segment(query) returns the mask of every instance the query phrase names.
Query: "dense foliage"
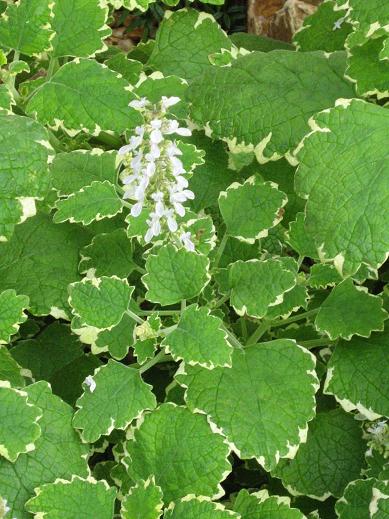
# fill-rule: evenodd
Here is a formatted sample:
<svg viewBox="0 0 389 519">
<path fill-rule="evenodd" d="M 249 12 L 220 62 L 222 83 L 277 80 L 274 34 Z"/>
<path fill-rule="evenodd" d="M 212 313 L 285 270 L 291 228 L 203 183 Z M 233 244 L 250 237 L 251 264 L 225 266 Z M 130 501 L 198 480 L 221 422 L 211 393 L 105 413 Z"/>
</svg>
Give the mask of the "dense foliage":
<svg viewBox="0 0 389 519">
<path fill-rule="evenodd" d="M 167 12 L 153 40 L 140 44 L 127 54 L 106 43 L 111 31 L 108 22 L 112 8 L 147 9 L 149 0 L 0 0 L 0 307 L 0 514 L 1 518 L 90 519 L 318 519 L 388 519 L 389 515 L 389 328 L 384 324 L 388 317 L 389 181 L 389 3 L 382 0 L 326 0 L 295 36 L 294 46 L 248 34 L 227 35 L 210 14 L 189 8 Z"/>
</svg>

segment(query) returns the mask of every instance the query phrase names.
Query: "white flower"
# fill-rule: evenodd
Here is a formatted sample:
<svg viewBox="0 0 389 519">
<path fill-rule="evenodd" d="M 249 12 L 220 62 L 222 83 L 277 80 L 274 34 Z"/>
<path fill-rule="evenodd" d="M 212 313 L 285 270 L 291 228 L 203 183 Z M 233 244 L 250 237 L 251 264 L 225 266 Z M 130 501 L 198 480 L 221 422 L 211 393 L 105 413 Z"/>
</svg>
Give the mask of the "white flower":
<svg viewBox="0 0 389 519">
<path fill-rule="evenodd" d="M 134 217 L 138 217 L 142 211 L 143 207 L 143 201 L 139 201 L 141 202 L 138 202 L 131 207 L 131 215 Z"/>
<path fill-rule="evenodd" d="M 129 105 L 131 107 L 137 110 L 141 110 L 145 108 L 146 106 L 150 104 L 150 102 L 144 97 L 143 96 L 140 100 L 136 99 L 130 102 Z"/>
<path fill-rule="evenodd" d="M 187 128 L 185 128 L 179 127 L 179 124 L 177 120 L 169 120 L 167 123 L 166 127 L 164 128 L 164 132 L 166 135 L 173 134 L 177 134 L 183 136 L 189 136 L 193 133 Z"/>
<path fill-rule="evenodd" d="M 191 239 L 191 233 L 189 232 L 184 232 L 180 235 L 180 239 L 184 246 L 188 251 L 193 252 L 195 251 L 195 247 L 194 244 Z"/>
<path fill-rule="evenodd" d="M 176 104 L 180 101 L 180 98 L 178 97 L 172 96 L 170 97 L 162 96 L 161 101 L 161 109 L 165 112 L 166 112 L 168 108 Z"/>
<path fill-rule="evenodd" d="M 173 173 L 175 176 L 185 174 L 186 172 L 181 161 L 181 160 L 176 157 L 172 156 L 174 157 L 170 157 L 170 162 L 171 164 L 173 169 Z"/>
<path fill-rule="evenodd" d="M 96 387 L 96 383 L 91 375 L 89 375 L 85 378 L 84 382 L 89 388 L 90 392 L 93 393 Z"/>
<path fill-rule="evenodd" d="M 164 215 L 166 219 L 168 227 L 171 232 L 176 232 L 178 228 L 178 225 L 174 215 L 174 210 L 172 209 L 167 209 L 169 210 L 165 210 L 165 214 Z"/>
</svg>

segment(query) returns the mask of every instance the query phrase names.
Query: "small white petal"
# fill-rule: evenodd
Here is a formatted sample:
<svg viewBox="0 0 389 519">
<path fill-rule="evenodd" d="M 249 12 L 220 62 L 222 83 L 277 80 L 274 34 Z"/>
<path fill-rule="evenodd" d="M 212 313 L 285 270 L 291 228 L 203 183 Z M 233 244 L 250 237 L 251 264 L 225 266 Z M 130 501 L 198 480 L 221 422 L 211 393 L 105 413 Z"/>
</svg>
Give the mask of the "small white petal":
<svg viewBox="0 0 389 519">
<path fill-rule="evenodd" d="M 138 100 L 137 98 L 129 103 L 129 106 L 137 110 L 141 110 L 146 107 L 149 103 L 149 101 L 144 97 Z"/>
<path fill-rule="evenodd" d="M 151 127 L 154 129 L 160 129 L 162 125 L 162 120 L 158 119 L 153 119 L 150 123 Z"/>
<path fill-rule="evenodd" d="M 163 136 L 160 130 L 158 129 L 154 129 L 156 130 L 152 130 L 150 134 L 150 139 L 153 144 L 158 144 L 163 141 Z"/>
<path fill-rule="evenodd" d="M 143 206 L 143 202 L 139 202 L 135 204 L 134 204 L 131 209 L 131 215 L 134 217 L 138 217 L 140 214 L 142 210 Z"/>
<path fill-rule="evenodd" d="M 175 133 L 181 136 L 191 136 L 192 134 L 191 130 L 187 128 L 179 127 Z"/>
<path fill-rule="evenodd" d="M 174 208 L 177 214 L 182 217 L 185 215 L 185 207 L 180 203 L 173 203 Z"/>
<path fill-rule="evenodd" d="M 151 241 L 154 235 L 153 236 L 153 232 L 151 228 L 149 228 L 146 233 L 144 237 L 145 242 L 148 243 Z"/>
<path fill-rule="evenodd" d="M 90 392 L 93 393 L 96 387 L 96 383 L 91 375 L 89 375 L 85 378 L 84 382 L 89 388 Z"/>
<path fill-rule="evenodd" d="M 180 101 L 180 98 L 175 96 L 168 97 L 164 96 L 162 96 L 161 106 L 162 110 L 166 111 L 168 108 L 176 104 Z"/>
<path fill-rule="evenodd" d="M 131 145 L 128 144 L 123 146 L 118 150 L 118 155 L 123 156 L 132 151 L 132 149 Z"/>
</svg>

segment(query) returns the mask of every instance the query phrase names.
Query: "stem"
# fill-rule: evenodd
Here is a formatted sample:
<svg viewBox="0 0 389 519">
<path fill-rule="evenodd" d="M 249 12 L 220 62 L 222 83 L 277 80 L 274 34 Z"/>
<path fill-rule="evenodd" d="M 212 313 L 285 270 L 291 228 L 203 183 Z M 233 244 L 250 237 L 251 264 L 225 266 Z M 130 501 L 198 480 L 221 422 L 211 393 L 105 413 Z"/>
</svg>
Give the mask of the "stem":
<svg viewBox="0 0 389 519">
<path fill-rule="evenodd" d="M 143 268 L 137 265 L 136 266 L 134 269 L 136 271 L 142 274 L 143 275 L 144 273 L 145 275 L 147 271 Z"/>
<path fill-rule="evenodd" d="M 223 327 L 224 330 L 227 334 L 232 346 L 236 347 L 240 349 L 243 349 L 243 345 L 240 342 L 235 336 L 232 332 L 230 332 L 227 328 Z"/>
<path fill-rule="evenodd" d="M 217 301 L 212 305 L 211 304 L 211 309 L 213 310 L 218 308 L 224 304 L 225 302 L 229 300 L 230 296 L 231 295 L 225 295 Z"/>
<path fill-rule="evenodd" d="M 186 308 L 186 301 L 185 299 L 181 301 L 181 312 L 183 312 Z"/>
<path fill-rule="evenodd" d="M 319 309 L 320 308 L 317 308 L 294 316 L 287 319 L 275 321 L 271 323 L 271 328 L 279 327 L 280 326 L 285 326 L 283 325 L 288 324 L 301 320 L 306 319 L 318 313 Z"/>
<path fill-rule="evenodd" d="M 58 151 L 65 151 L 65 148 L 61 142 L 55 135 L 52 131 L 48 129 L 49 136 L 49 140 L 53 147 L 55 149 Z"/>
<path fill-rule="evenodd" d="M 161 350 L 154 358 L 149 361 L 139 368 L 139 373 L 142 374 L 158 363 L 167 362 L 171 360 L 172 359 L 170 355 L 166 354 L 164 350 Z"/>
<path fill-rule="evenodd" d="M 136 314 L 130 310 L 128 309 L 126 312 L 130 317 L 138 323 L 142 325 L 144 323 L 143 319 L 142 319 Z"/>
<path fill-rule="evenodd" d="M 99 135 L 94 137 L 97 141 L 110 147 L 115 149 L 121 146 L 122 142 L 120 138 L 115 135 L 111 135 L 105 132 L 100 132 L 100 134 Z"/>
<path fill-rule="evenodd" d="M 177 328 L 177 325 L 172 325 L 172 326 L 160 329 L 158 332 L 159 335 L 167 336 L 168 335 L 172 332 Z"/>
<path fill-rule="evenodd" d="M 175 315 L 180 314 L 180 310 L 161 310 L 155 309 L 157 310 L 143 310 L 139 311 L 139 315 L 144 316 L 148 316 L 157 313 L 162 316 L 171 316 Z"/>
<path fill-rule="evenodd" d="M 264 335 L 271 326 L 271 322 L 266 320 L 264 320 L 257 328 L 248 339 L 246 345 L 247 346 L 257 343 L 260 338 Z"/>
<path fill-rule="evenodd" d="M 47 76 L 46 76 L 48 80 L 51 78 L 58 65 L 58 59 L 52 57 L 49 62 L 49 64 L 47 72 Z"/>
<path fill-rule="evenodd" d="M 327 338 L 319 338 L 321 339 L 316 339 L 298 342 L 299 345 L 304 347 L 308 349 L 312 349 L 321 346 L 326 346 L 331 345 L 336 343 L 336 341 L 333 341 Z"/>
<path fill-rule="evenodd" d="M 213 270 L 217 268 L 229 237 L 226 231 L 220 243 L 217 251 L 215 255 L 213 266 Z"/>
</svg>

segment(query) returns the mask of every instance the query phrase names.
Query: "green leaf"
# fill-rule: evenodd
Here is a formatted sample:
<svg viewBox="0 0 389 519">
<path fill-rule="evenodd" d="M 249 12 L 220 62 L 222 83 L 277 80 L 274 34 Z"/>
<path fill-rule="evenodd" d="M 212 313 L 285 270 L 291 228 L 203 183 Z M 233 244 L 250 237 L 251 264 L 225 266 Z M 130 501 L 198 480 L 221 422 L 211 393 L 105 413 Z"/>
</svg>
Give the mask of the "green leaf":
<svg viewBox="0 0 389 519">
<path fill-rule="evenodd" d="M 25 383 L 23 375 L 23 371 L 21 367 L 14 359 L 6 347 L 0 345 L 0 383 L 4 381 L 9 382 L 12 387 L 23 387 Z"/>
<path fill-rule="evenodd" d="M 231 468 L 227 459 L 229 449 L 221 435 L 212 431 L 205 417 L 199 414 L 193 414 L 186 408 L 167 403 L 142 417 L 137 426 L 133 431 L 133 438 L 126 443 L 125 448 L 127 456 L 124 460 L 130 477 L 136 481 L 147 478 L 154 474 L 156 484 L 162 488 L 165 504 L 189 494 L 218 497 L 224 494 L 219 484 L 228 474 Z"/>
<path fill-rule="evenodd" d="M 100 220 L 106 218 L 111 218 L 123 210 L 122 202 L 117 193 L 114 185 L 107 181 L 101 182 L 95 181 L 90 185 L 80 189 L 78 192 L 70 195 L 65 199 L 60 199 L 56 204 L 57 211 L 52 219 L 56 223 L 67 221 L 71 223 L 81 223 L 86 226 L 95 220 Z"/>
<path fill-rule="evenodd" d="M 147 339 L 143 340 L 137 340 L 133 346 L 135 355 L 139 364 L 143 364 L 147 360 L 152 358 L 157 347 L 155 339 Z"/>
<path fill-rule="evenodd" d="M 321 52 L 301 53 L 279 50 L 267 53 L 254 52 L 237 59 L 228 67 L 213 67 L 206 70 L 189 85 L 187 97 L 191 103 L 191 118 L 198 124 L 208 129 L 208 134 L 227 141 L 233 152 L 255 152 L 257 159 L 260 163 L 279 158 L 291 152 L 308 131 L 308 119 L 318 111 L 332 106 L 339 97 L 354 97 L 351 85 L 343 79 L 344 65 L 344 56 L 337 53 L 328 56 Z"/>
<path fill-rule="evenodd" d="M 270 496 L 266 490 L 258 492 L 254 494 L 249 494 L 247 490 L 244 489 L 239 492 L 234 503 L 234 511 L 238 513 L 241 519 L 305 519 L 305 516 L 298 510 L 289 506 L 289 499 L 277 496 Z"/>
<path fill-rule="evenodd" d="M 281 221 L 283 213 L 281 209 L 286 205 L 288 199 L 284 193 L 278 190 L 276 185 L 270 182 L 263 182 L 254 176 L 246 180 L 244 184 L 234 183 L 227 188 L 227 191 L 220 193 L 219 200 L 219 207 L 224 221 L 227 227 L 228 234 L 244 241 L 252 243 L 257 239 L 267 236 L 269 229 L 275 226 Z"/>
<path fill-rule="evenodd" d="M 84 384 L 84 394 L 75 402 L 78 409 L 73 418 L 73 426 L 81 431 L 81 437 L 84 442 L 91 443 L 96 441 L 103 435 L 108 435 L 115 429 L 125 430 L 133 420 L 146 410 L 156 407 L 156 400 L 149 386 L 143 382 L 138 370 L 109 359 L 107 364 L 96 370 L 93 376 L 87 379 Z M 113 400 L 115 394 L 120 396 Z"/>
<path fill-rule="evenodd" d="M 73 314 L 79 317 L 82 325 L 92 326 L 100 330 L 109 329 L 118 324 L 121 320 L 128 307 L 134 287 L 130 287 L 126 279 L 121 279 L 115 276 L 109 277 L 104 276 L 100 278 L 84 278 L 81 282 L 72 283 L 69 287 L 69 303 L 72 308 Z"/>
<path fill-rule="evenodd" d="M 287 42 L 263 36 L 250 33 L 242 32 L 235 32 L 230 35 L 230 38 L 234 45 L 239 48 L 243 48 L 249 51 L 256 51 L 267 52 L 278 49 L 284 49 L 292 51 L 295 50 L 294 46 Z"/>
<path fill-rule="evenodd" d="M 90 241 L 90 236 L 80 228 L 66 224 L 56 225 L 52 223 L 51 217 L 39 214 L 22 225 L 17 227 L 10 241 L 0 245 L 0 290 L 13 289 L 20 294 L 24 294 L 30 298 L 30 312 L 35 315 L 44 315 L 51 314 L 57 317 L 66 317 L 69 308 L 67 302 L 67 284 L 80 279 L 77 269 L 79 258 L 79 250 Z"/>
<path fill-rule="evenodd" d="M 328 52 L 343 50 L 347 36 L 352 30 L 352 26 L 347 20 L 345 11 L 339 10 L 336 1 L 330 0 L 324 2 L 318 6 L 317 10 L 310 16 L 306 17 L 302 26 L 294 35 L 293 40 L 298 50 L 306 52 L 311 51 L 320 50 Z"/>
<path fill-rule="evenodd" d="M 376 481 L 373 477 L 365 480 L 360 479 L 351 482 L 347 486 L 342 497 L 337 502 L 335 508 L 337 515 L 340 519 L 371 519 L 371 516 L 369 512 L 369 506 L 373 496 L 372 493 L 373 487 Z"/>
<path fill-rule="evenodd" d="M 240 519 L 240 516 L 231 511 L 224 508 L 224 506 L 219 503 L 213 503 L 210 499 L 203 496 L 199 497 L 190 494 L 178 501 L 171 503 L 168 509 L 165 510 L 164 519 L 225 519 L 233 518 Z"/>
<path fill-rule="evenodd" d="M 0 114 L 0 236 L 2 240 L 9 239 L 13 232 L 15 225 L 24 221 L 36 213 L 35 200 L 43 198 L 48 193 L 50 179 L 48 173 L 48 165 L 53 157 L 53 150 L 48 141 L 48 134 L 45 128 L 28 118 L 15 115 L 6 115 Z"/>
<path fill-rule="evenodd" d="M 21 453 L 25 453 L 30 452 L 35 449 L 35 443 L 42 433 L 38 423 L 42 415 L 41 409 L 29 402 L 27 393 L 10 387 L 7 382 L 0 382 L 0 399 L 1 403 L 0 410 L 0 455 L 12 462 L 16 461 Z"/>
<path fill-rule="evenodd" d="M 31 373 L 34 380 L 46 380 L 50 383 L 55 376 L 57 372 L 77 358 L 81 357 L 83 353 L 82 346 L 75 335 L 71 334 L 69 326 L 58 322 L 54 322 L 46 327 L 36 338 L 18 341 L 11 351 L 12 356 L 23 368 Z"/>
<path fill-rule="evenodd" d="M 125 229 L 118 229 L 110 233 L 105 233 L 95 236 L 90 244 L 82 249 L 79 269 L 81 273 L 86 273 L 92 269 L 95 277 L 116 275 L 121 278 L 128 277 L 136 266 L 132 258 L 133 248 L 131 240 L 127 238 Z"/>
<path fill-rule="evenodd" d="M 4 112 L 10 115 L 12 107 L 15 103 L 12 94 L 9 89 L 7 85 L 1 83 L 0 88 L 0 113 Z"/>
<path fill-rule="evenodd" d="M 0 45 L 8 49 L 13 49 L 26 55 L 31 56 L 35 56 L 42 52 L 50 49 L 52 39 L 54 34 L 51 27 L 53 3 L 49 0 L 21 0 L 16 3 L 9 3 L 7 8 L 0 19 Z"/>
<path fill-rule="evenodd" d="M 308 304 L 309 298 L 308 292 L 305 286 L 302 283 L 301 285 L 297 284 L 294 288 L 284 294 L 282 303 L 274 306 L 270 306 L 266 315 L 266 319 L 273 320 L 280 317 L 284 319 L 288 317 L 291 313 L 295 312 L 301 308 L 306 309 Z"/>
<path fill-rule="evenodd" d="M 389 516 L 389 481 L 377 481 L 373 487 L 373 497 L 369 507 L 370 514 L 372 519 L 387 519 Z"/>
<path fill-rule="evenodd" d="M 340 275 L 333 265 L 320 263 L 312 265 L 308 280 L 309 286 L 316 288 L 325 288 L 329 286 L 334 286 L 342 280 Z"/>
<path fill-rule="evenodd" d="M 201 76 L 208 68 L 214 69 L 209 62 L 209 55 L 218 52 L 222 49 L 231 49 L 231 43 L 228 37 L 210 14 L 191 9 L 183 9 L 173 13 L 168 10 L 157 32 L 156 42 L 148 62 L 150 66 L 166 75 L 176 75 L 187 80 L 191 80 L 197 76 Z"/>
<path fill-rule="evenodd" d="M 288 462 L 281 462 L 274 473 L 277 477 L 281 478 L 284 485 L 292 495 L 299 495 L 303 494 L 318 500 L 323 501 L 331 495 L 339 498 L 343 493 L 344 489 L 349 482 L 359 477 L 364 463 L 364 453 L 366 449 L 366 444 L 362 438 L 362 432 L 359 423 L 355 420 L 353 415 L 347 414 L 338 409 L 320 412 L 310 424 L 308 433 L 307 442 L 301 445 L 295 458 Z"/>
<path fill-rule="evenodd" d="M 287 234 L 287 241 L 295 251 L 297 251 L 301 257 L 309 257 L 314 259 L 318 259 L 318 253 L 314 239 L 314 236 L 308 235 L 306 230 L 304 221 L 305 219 L 304 213 L 300 212 L 297 213 L 295 221 L 292 221 L 289 226 L 289 230 Z M 341 277 L 339 274 L 339 280 Z"/>
<path fill-rule="evenodd" d="M 159 519 L 162 514 L 163 502 L 163 495 L 160 487 L 156 485 L 153 477 L 151 477 L 145 481 L 140 480 L 137 485 L 131 488 L 129 492 L 122 501 L 121 516 L 122 519 Z"/>
<path fill-rule="evenodd" d="M 105 481 L 97 481 L 92 478 L 84 479 L 75 476 L 70 481 L 60 480 L 40 486 L 35 489 L 36 496 L 30 499 L 26 504 L 26 510 L 36 515 L 35 517 L 43 516 L 48 519 L 63 519 L 65 509 L 66 519 L 85 519 L 93 517 L 101 519 L 113 519 L 115 498 L 116 498 L 116 489 L 110 488 Z"/>
<path fill-rule="evenodd" d="M 375 269 L 385 261 L 389 247 L 389 221 L 386 209 L 386 197 L 387 185 L 385 180 L 388 169 L 385 152 L 382 147 L 382 140 L 389 130 L 389 113 L 378 106 L 358 100 L 342 102 L 335 108 L 315 116 L 315 130 L 304 141 L 302 149 L 298 154 L 300 163 L 296 176 L 296 189 L 307 199 L 305 222 L 305 232 L 314 238 L 322 259 L 333 261 L 339 272 L 350 275 L 356 272 L 362 263 L 367 264 L 371 269 Z M 354 236 L 359 236 L 356 242 Z"/>
<path fill-rule="evenodd" d="M 161 304 L 162 306 L 174 304 L 184 299 L 191 299 L 199 295 L 204 288 L 209 283 L 210 277 L 208 271 L 209 265 L 209 261 L 207 257 L 193 252 L 190 252 L 183 248 L 177 249 L 172 245 L 168 244 L 158 249 L 155 254 L 150 254 L 147 258 L 145 267 L 147 272 L 142 278 L 143 283 L 147 289 L 146 297 L 149 301 Z"/>
<path fill-rule="evenodd" d="M 351 78 L 356 84 L 356 91 L 359 96 L 367 97 L 376 95 L 378 99 L 389 97 L 389 62 L 385 59 L 380 59 L 380 53 L 388 37 L 387 31 L 383 28 L 361 45 L 352 47 L 349 51 L 348 64 L 346 71 L 347 76 Z"/>
<path fill-rule="evenodd" d="M 90 151 L 84 150 L 78 150 L 67 153 L 61 153 L 57 154 L 51 166 L 52 185 L 58 192 L 60 196 L 69 195 L 79 190 L 83 187 L 91 184 L 95 181 L 103 182 L 108 181 L 113 184 L 116 184 L 117 175 L 115 163 L 116 159 L 116 152 L 103 152 L 100 148 L 96 148 Z"/>
<path fill-rule="evenodd" d="M 138 82 L 141 73 L 143 69 L 143 64 L 140 62 L 133 59 L 129 59 L 123 52 L 119 52 L 119 53 L 105 61 L 105 64 L 112 70 L 122 75 L 130 84 L 134 84 Z"/>
<path fill-rule="evenodd" d="M 40 437 L 35 444 L 35 450 L 25 454 L 21 454 L 15 463 L 11 463 L 5 460 L 0 460 L 0 495 L 7 500 L 8 505 L 11 509 L 11 516 L 20 519 L 30 519 L 30 515 L 25 511 L 24 504 L 34 494 L 34 488 L 45 483 L 53 482 L 58 478 L 70 478 L 74 475 L 87 477 L 89 473 L 86 459 L 88 452 L 87 446 L 81 444 L 78 434 L 74 430 L 71 425 L 73 409 L 51 393 L 49 386 L 46 382 L 39 382 L 25 388 L 29 402 L 42 409 L 43 415 L 39 422 L 42 432 Z"/>
<path fill-rule="evenodd" d="M 384 322 L 388 316 L 387 312 L 382 308 L 383 301 L 381 297 L 369 294 L 366 288 L 354 284 L 351 278 L 345 280 L 334 288 L 321 306 L 315 320 L 315 326 L 318 331 L 326 334 L 333 340 L 340 337 L 349 341 L 353 335 L 358 335 L 364 337 L 369 337 L 372 331 L 382 331 L 384 327 Z"/>
<path fill-rule="evenodd" d="M 227 340 L 228 335 L 223 328 L 223 324 L 220 318 L 210 315 L 210 311 L 206 308 L 195 305 L 191 305 L 182 312 L 177 328 L 166 337 L 162 343 L 168 353 L 172 354 L 174 360 L 182 360 L 191 365 L 198 365 L 211 369 L 217 366 L 231 366 L 231 360 L 232 348 Z"/>
<path fill-rule="evenodd" d="M 288 291 L 293 289 L 296 284 L 296 273 L 288 269 L 282 260 L 276 259 L 269 259 L 264 261 L 255 259 L 244 262 L 242 261 L 237 261 L 230 266 L 229 272 L 230 274 L 229 281 L 231 289 L 231 304 L 238 315 L 248 315 L 252 317 L 261 318 L 265 316 L 270 307 L 280 304 L 283 300 L 283 295 Z"/>
<path fill-rule="evenodd" d="M 26 110 L 29 115 L 36 114 L 37 119 L 55 129 L 62 128 L 72 135 L 76 134 L 82 131 L 96 135 L 103 131 L 114 131 L 119 133 L 140 123 L 141 119 L 140 113 L 127 105 L 135 97 L 129 90 L 129 86 L 126 80 L 122 78 L 118 78 L 116 73 L 95 61 L 86 59 L 77 59 L 64 65 L 45 83 L 39 88 L 27 104 Z"/>
<path fill-rule="evenodd" d="M 0 344 L 5 344 L 10 342 L 11 336 L 15 334 L 19 329 L 19 325 L 27 320 L 27 316 L 23 311 L 29 307 L 29 297 L 22 295 L 17 295 L 15 290 L 10 289 L 0 293 Z"/>
<path fill-rule="evenodd" d="M 128 314 L 124 314 L 120 322 L 110 330 L 104 330 L 99 333 L 95 342 L 92 346 L 92 353 L 99 353 L 103 351 L 109 351 L 109 354 L 115 359 L 120 360 L 124 358 L 128 353 L 130 346 L 133 346 L 135 341 L 134 336 L 134 330 L 136 323 Z"/>
<path fill-rule="evenodd" d="M 111 35 L 111 29 L 107 26 L 108 12 L 108 7 L 104 7 L 103 3 L 98 0 L 55 0 L 53 11 L 54 15 L 52 22 L 52 27 L 55 33 L 52 43 L 54 57 L 72 56 L 83 57 L 89 57 L 93 56 L 98 52 L 104 51 L 107 47 L 102 41 Z"/>
<path fill-rule="evenodd" d="M 241 459 L 255 458 L 267 470 L 274 468 L 281 457 L 294 457 L 299 444 L 306 438 L 307 422 L 313 419 L 315 412 L 315 393 L 318 387 L 318 382 L 314 369 L 316 359 L 307 351 L 300 347 L 292 340 L 283 339 L 262 343 L 258 346 L 249 347 L 244 350 L 234 349 L 231 368 L 217 368 L 210 370 L 185 365 L 185 373 L 176 375 L 178 382 L 187 388 L 185 399 L 190 409 L 203 412 L 227 438 L 230 445 Z"/>
<path fill-rule="evenodd" d="M 356 409 L 371 420 L 375 419 L 383 415 L 389 415 L 389 395 L 383 390 L 382 383 L 389 375 L 389 354 L 387 346 L 389 334 L 389 329 L 382 333 L 375 333 L 368 340 L 355 337 L 349 342 L 342 341 L 337 345 L 328 365 L 327 379 L 325 385 L 325 393 L 334 395 L 345 410 L 350 411 Z"/>
</svg>

